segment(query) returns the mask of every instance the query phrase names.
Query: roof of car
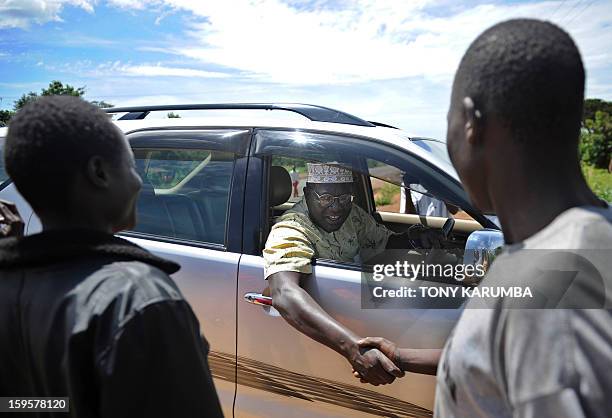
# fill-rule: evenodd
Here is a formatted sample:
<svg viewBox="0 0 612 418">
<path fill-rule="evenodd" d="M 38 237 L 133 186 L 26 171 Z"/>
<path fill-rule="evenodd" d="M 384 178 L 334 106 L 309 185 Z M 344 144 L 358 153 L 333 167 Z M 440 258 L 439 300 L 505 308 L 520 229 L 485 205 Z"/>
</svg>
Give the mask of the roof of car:
<svg viewBox="0 0 612 418">
<path fill-rule="evenodd" d="M 275 110 L 271 112 L 264 110 L 228 110 L 220 113 L 215 110 L 211 112 L 205 111 L 207 116 L 200 116 L 201 112 L 195 112 L 193 117 L 182 114 L 180 118 L 155 117 L 155 112 L 151 113 L 151 117 L 129 120 L 115 120 L 114 123 L 126 134 L 136 131 L 175 128 L 181 129 L 190 128 L 243 128 L 247 129 L 256 128 L 289 129 L 307 130 L 338 134 L 345 134 L 373 139 L 408 151 L 430 162 L 458 180 L 457 173 L 449 162 L 412 143 L 412 139 L 417 140 L 427 139 L 412 135 L 400 129 L 373 124 L 348 114 L 340 113 L 359 122 L 366 122 L 366 126 L 344 123 L 313 121 L 301 113 L 290 118 L 280 117 L 284 112 Z M 0 128 L 0 137 L 6 136 L 7 128 Z M 124 112 L 113 115 L 120 118 L 128 113 Z M 106 109 L 112 113 L 115 109 Z M 138 108 L 121 108 L 131 110 Z M 333 109 L 322 108 L 333 112 Z M 155 108 L 151 106 L 142 108 Z M 301 105 L 307 107 L 313 105 Z"/>
</svg>

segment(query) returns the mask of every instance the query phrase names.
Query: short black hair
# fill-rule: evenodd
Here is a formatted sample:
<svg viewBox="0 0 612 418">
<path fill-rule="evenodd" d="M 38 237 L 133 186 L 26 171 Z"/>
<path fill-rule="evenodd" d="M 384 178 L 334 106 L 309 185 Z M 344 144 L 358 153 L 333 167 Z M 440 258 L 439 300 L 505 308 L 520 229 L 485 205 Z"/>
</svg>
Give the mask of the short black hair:
<svg viewBox="0 0 612 418">
<path fill-rule="evenodd" d="M 484 117 L 495 115 L 510 129 L 513 137 L 527 145 L 540 146 L 547 140 L 561 140 L 567 145 L 575 145 L 578 139 L 583 108 L 585 72 L 578 48 L 567 33 L 552 23 L 531 19 L 514 19 L 497 24 L 482 33 L 469 47 L 461 61 L 455 77 L 452 100 L 455 105 L 467 95 L 473 99 L 477 109 L 482 111 Z"/>
<path fill-rule="evenodd" d="M 35 211 L 43 210 L 50 211 L 66 210 L 71 186 L 78 171 L 83 169 L 92 156 L 98 155 L 115 163 L 121 154 L 122 134 L 113 124 L 105 113 L 95 106 L 77 97 L 71 96 L 44 96 L 25 106 L 11 119 L 5 143 L 5 168 L 19 191 Z"/>
</svg>

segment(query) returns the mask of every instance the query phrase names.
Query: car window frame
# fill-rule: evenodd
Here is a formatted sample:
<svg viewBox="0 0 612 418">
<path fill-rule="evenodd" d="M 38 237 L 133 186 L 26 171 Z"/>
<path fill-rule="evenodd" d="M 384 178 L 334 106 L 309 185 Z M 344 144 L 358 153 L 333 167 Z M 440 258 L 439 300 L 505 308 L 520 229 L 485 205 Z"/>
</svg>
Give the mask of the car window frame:
<svg viewBox="0 0 612 418">
<path fill-rule="evenodd" d="M 249 163 L 253 162 L 253 169 L 248 188 L 253 192 L 247 202 L 251 202 L 256 197 L 258 201 L 256 216 L 254 216 L 255 205 L 251 205 L 247 210 L 245 205 L 245 227 L 246 223 L 246 217 L 250 215 L 251 223 L 258 222 L 258 226 L 250 228 L 251 244 L 248 248 L 249 254 L 261 257 L 264 245 L 263 236 L 268 220 L 268 211 L 266 194 L 267 190 L 265 158 L 260 155 L 260 145 L 258 141 L 257 133 L 263 131 L 297 132 L 338 136 L 364 141 L 368 141 L 387 148 L 391 151 L 403 154 L 403 158 L 411 158 L 432 170 L 454 186 L 459 188 L 465 196 L 460 206 L 485 228 L 492 228 L 499 229 L 492 222 L 470 204 L 467 195 L 461 183 L 439 168 L 426 160 L 408 150 L 382 140 L 372 137 L 332 131 L 326 131 L 314 129 L 299 129 L 293 128 L 267 127 L 265 128 L 254 128 L 253 133 L 253 140 L 249 155 Z M 368 271 L 368 265 L 334 260 L 313 258 L 312 265 L 317 265 L 333 267 L 355 271 Z M 369 177 L 365 178 L 367 171 L 359 174 L 362 178 L 359 185 L 365 188 L 365 196 L 368 213 L 373 214 L 376 209 L 372 187 Z M 367 166 L 365 157 L 359 157 L 360 164 Z M 476 212 L 479 216 L 475 217 L 471 214 Z"/>
<path fill-rule="evenodd" d="M 275 127 L 273 128 L 256 128 L 253 133 L 255 139 L 250 153 L 250 157 L 256 157 L 261 151 L 260 146 L 257 142 L 257 133 L 262 131 L 279 132 L 291 132 L 307 134 L 316 134 L 336 136 L 368 142 L 387 148 L 390 152 L 403 154 L 403 158 L 411 158 L 417 163 L 427 168 L 432 171 L 433 175 L 443 178 L 444 182 L 455 189 L 456 198 L 454 204 L 460 207 L 468 213 L 476 221 L 486 228 L 500 229 L 497 226 L 471 204 L 468 196 L 460 182 L 429 161 L 405 148 L 400 147 L 395 144 L 374 137 L 333 131 L 313 129 L 283 128 Z M 368 202 L 370 214 L 375 207 L 372 194 L 369 202 Z M 362 164 L 367 165 L 366 161 L 362 161 Z M 369 171 L 363 171 L 362 174 Z M 371 193 L 371 184 L 369 187 Z"/>
<path fill-rule="evenodd" d="M 224 244 L 164 236 L 136 231 L 122 231 L 119 235 L 221 251 L 241 253 L 242 249 L 242 222 L 244 206 L 243 201 L 246 174 L 249 150 L 253 135 L 253 129 L 245 127 L 202 126 L 187 126 L 183 127 L 156 127 L 133 130 L 125 133 L 131 149 L 186 149 L 230 152 L 235 155 L 226 211 Z M 229 139 L 224 144 L 218 141 L 225 135 Z M 172 134 L 180 134 L 183 138 L 173 138 Z"/>
</svg>

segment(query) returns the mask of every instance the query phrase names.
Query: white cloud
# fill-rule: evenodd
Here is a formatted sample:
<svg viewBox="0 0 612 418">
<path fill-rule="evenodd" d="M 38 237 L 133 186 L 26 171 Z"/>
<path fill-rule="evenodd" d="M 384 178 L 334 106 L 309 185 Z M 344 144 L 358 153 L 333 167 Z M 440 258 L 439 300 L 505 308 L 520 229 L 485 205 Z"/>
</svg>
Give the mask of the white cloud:
<svg viewBox="0 0 612 418">
<path fill-rule="evenodd" d="M 609 47 L 612 42 L 612 2 L 601 0 L 547 0 L 530 3 L 465 5 L 448 0 L 358 0 L 350 2 L 339 2 L 332 7 L 322 7 L 327 2 L 295 3 L 301 6 L 296 8 L 281 0 L 209 0 L 203 1 L 181 0 L 107 0 L 107 4 L 124 9 L 147 10 L 159 13 L 156 23 L 160 23 L 169 14 L 184 10 L 193 16 L 191 23 L 186 25 L 182 41 L 176 40 L 163 51 L 236 71 L 259 81 L 305 85 L 320 84 L 351 84 L 377 80 L 420 77 L 445 85 L 449 84 L 461 56 L 471 41 L 486 28 L 497 22 L 515 17 L 551 18 L 569 30 L 582 50 L 588 71 L 612 67 L 612 52 Z M 42 23 L 52 20 L 59 20 L 62 7 L 68 4 L 90 11 L 102 0 L 0 0 L 0 26 L 26 27 L 33 22 Z M 143 68 L 145 75 L 154 75 L 153 71 Z M 446 14 L 442 17 L 435 10 L 443 10 Z"/>
<path fill-rule="evenodd" d="M 587 68 L 612 67 L 612 55 L 608 46 L 612 43 L 612 31 L 605 26 L 611 23 L 612 3 L 603 1 L 587 4 L 583 0 L 559 1 L 545 1 L 530 3 L 465 6 L 457 13 L 442 17 L 429 13 L 429 6 L 448 6 L 449 11 L 460 9 L 456 4 L 441 4 L 440 0 L 402 1 L 387 1 L 365 0 L 342 3 L 334 8 L 296 9 L 278 0 L 238 1 L 210 0 L 199 2 L 187 0 L 154 0 L 149 3 L 159 6 L 162 1 L 169 9 L 188 11 L 200 19 L 187 29 L 188 38 L 182 46 L 170 47 L 165 51 L 201 61 L 239 70 L 261 81 L 297 84 L 326 84 L 349 83 L 420 76 L 448 84 L 464 51 L 472 40 L 486 28 L 497 22 L 516 17 L 552 18 L 566 27 L 575 38 L 584 54 Z M 145 0 L 139 0 L 138 7 L 142 6 Z"/>
<path fill-rule="evenodd" d="M 43 66 L 49 71 L 55 73 L 60 73 L 89 78 L 96 78 L 98 82 L 102 82 L 102 78 L 107 77 L 117 77 L 121 76 L 136 77 L 180 77 L 196 79 L 218 79 L 230 77 L 229 74 L 198 69 L 162 65 L 158 63 L 154 65 L 146 63 L 135 65 L 130 62 L 125 63 L 118 60 L 105 62 L 96 64 L 90 60 L 78 60 L 63 63 L 56 65 L 37 62 L 36 66 Z"/>
<path fill-rule="evenodd" d="M 90 13 L 94 11 L 93 6 L 96 0 L 0 0 L 0 28 L 8 27 L 23 28 L 27 28 L 33 24 L 43 24 L 52 21 L 62 21 L 60 14 L 65 5 L 69 5 L 79 7 Z"/>
<path fill-rule="evenodd" d="M 265 87 L 261 90 L 245 91 L 238 81 L 212 85 L 211 81 L 191 90 L 208 92 L 203 98 L 186 90 L 171 97 L 173 102 L 208 102 L 283 101 L 313 103 L 343 110 L 361 117 L 395 125 L 415 134 L 443 139 L 446 131 L 446 116 L 452 78 L 461 57 L 468 46 L 482 31 L 500 21 L 518 17 L 531 17 L 555 21 L 571 34 L 581 50 L 587 71 L 587 97 L 612 98 L 612 79 L 609 75 L 612 64 L 612 53 L 609 47 L 612 42 L 612 3 L 603 1 L 563 0 L 507 4 L 484 4 L 477 6 L 464 6 L 449 0 L 404 1 L 386 2 L 373 0 L 341 3 L 350 6 L 342 8 L 294 9 L 277 0 L 228 2 L 217 0 L 196 3 L 185 0 L 164 0 L 169 9 L 188 11 L 194 15 L 194 23 L 187 27 L 184 42 L 175 46 L 150 48 L 150 52 L 171 53 L 211 65 L 238 70 L 242 78 L 251 77 L 253 87 Z M 443 10 L 444 17 L 431 12 L 430 6 Z M 160 91 L 174 91 L 159 85 Z M 148 97 L 140 97 L 144 104 Z"/>
<path fill-rule="evenodd" d="M 112 38 L 108 39 L 100 37 L 96 37 L 84 35 L 72 32 L 65 32 L 62 41 L 63 45 L 74 46 L 103 47 L 121 45 L 122 40 Z"/>
<path fill-rule="evenodd" d="M 256 102 L 284 101 L 313 103 L 340 109 L 364 118 L 396 125 L 416 134 L 443 138 L 452 77 L 462 55 L 472 40 L 486 28 L 500 21 L 518 17 L 532 17 L 556 21 L 573 36 L 582 52 L 587 70 L 587 96 L 612 99 L 612 2 L 601 0 L 545 0 L 528 3 L 466 5 L 452 0 L 363 0 L 348 2 L 340 1 L 332 7 L 307 6 L 309 2 L 295 8 L 280 0 L 201 0 L 108 0 L 109 4 L 127 10 L 154 12 L 160 15 L 157 22 L 162 26 L 168 13 L 187 12 L 183 33 L 175 34 L 168 45 L 161 39 L 140 47 L 141 51 L 175 54 L 179 59 L 175 62 L 110 62 L 99 65 L 86 61 L 57 66 L 55 70 L 89 78 L 80 83 L 88 86 L 88 97 L 106 100 L 120 106 L 133 103 Z M 63 1 L 0 1 L 0 28 L 6 19 L 3 7 L 7 4 L 46 4 L 46 15 L 58 20 L 62 4 L 99 4 L 103 0 Z M 30 17 L 27 22 L 43 22 Z"/>
<path fill-rule="evenodd" d="M 228 77 L 228 75 L 223 73 L 206 71 L 186 68 L 168 67 L 157 65 L 138 65 L 132 66 L 127 65 L 119 68 L 119 70 L 124 73 L 129 75 L 148 76 L 162 76 L 185 77 L 219 78 Z"/>
<path fill-rule="evenodd" d="M 147 4 L 158 3 L 157 1 L 137 0 L 108 0 L 109 4 L 114 6 L 126 9 L 135 9 L 140 10 L 144 9 Z"/>
</svg>

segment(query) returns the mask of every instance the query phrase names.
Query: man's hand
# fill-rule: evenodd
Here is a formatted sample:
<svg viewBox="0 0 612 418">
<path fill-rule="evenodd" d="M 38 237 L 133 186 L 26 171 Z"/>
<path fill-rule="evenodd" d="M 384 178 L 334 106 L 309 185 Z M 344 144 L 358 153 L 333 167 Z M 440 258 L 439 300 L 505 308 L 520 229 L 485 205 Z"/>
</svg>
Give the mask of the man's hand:
<svg viewBox="0 0 612 418">
<path fill-rule="evenodd" d="M 363 383 L 369 383 L 376 386 L 392 383 L 396 377 L 403 377 L 404 373 L 390 359 L 377 349 L 362 350 L 350 360 L 354 373 L 358 374 Z"/>
<path fill-rule="evenodd" d="M 442 248 L 441 241 L 443 240 L 442 236 L 441 231 L 421 225 L 417 224 L 410 227 L 407 233 L 409 238 L 413 241 L 417 241 L 420 245 L 421 248 L 432 249 L 437 249 Z"/>
<path fill-rule="evenodd" d="M 437 249 L 442 248 L 442 243 L 444 240 L 442 233 L 442 231 L 419 224 L 415 224 L 406 231 L 400 234 L 391 235 L 388 240 L 386 248 L 391 249 L 400 249 L 413 248 L 418 250 L 421 249 Z"/>
<path fill-rule="evenodd" d="M 15 205 L 11 202 L 0 199 L 0 238 L 9 237 L 22 237 L 24 230 L 24 223 Z"/>
<path fill-rule="evenodd" d="M 400 371 L 401 375 L 397 374 L 394 374 L 395 377 L 404 377 L 404 372 L 399 369 L 399 356 L 398 347 L 390 341 L 379 337 L 368 337 L 357 341 L 360 348 L 378 352 L 384 355 L 387 361 L 391 362 L 395 368 Z M 372 383 L 361 371 L 354 367 L 353 372 L 354 376 L 360 379 L 362 383 Z"/>
<path fill-rule="evenodd" d="M 370 348 L 379 350 L 389 358 L 400 370 L 415 373 L 431 375 L 436 375 L 438 365 L 441 357 L 442 349 L 421 349 L 399 348 L 392 342 L 384 338 L 376 337 L 370 337 L 359 340 L 357 343 L 363 349 Z M 368 383 L 358 371 L 354 372 L 355 377 L 360 378 L 362 383 Z"/>
<path fill-rule="evenodd" d="M 399 366 L 399 349 L 396 344 L 384 338 L 380 337 L 367 337 L 358 341 L 358 345 L 362 348 L 374 348 L 379 350 L 387 357 L 397 366 Z"/>
</svg>

